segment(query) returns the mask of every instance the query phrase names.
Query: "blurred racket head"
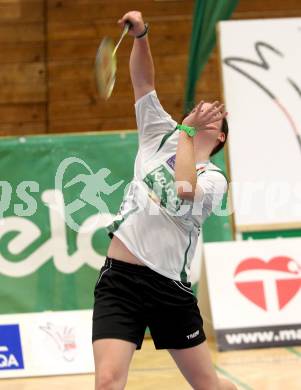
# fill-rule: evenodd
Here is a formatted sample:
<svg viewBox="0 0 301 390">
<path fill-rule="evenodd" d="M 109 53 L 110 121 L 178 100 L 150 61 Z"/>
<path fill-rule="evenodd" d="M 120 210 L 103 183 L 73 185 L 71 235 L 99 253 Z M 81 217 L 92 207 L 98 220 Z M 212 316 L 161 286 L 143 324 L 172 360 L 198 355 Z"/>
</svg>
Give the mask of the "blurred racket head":
<svg viewBox="0 0 301 390">
<path fill-rule="evenodd" d="M 105 37 L 102 41 L 98 49 L 96 57 L 95 65 L 96 81 L 98 90 L 101 97 L 106 100 L 111 96 L 114 87 L 116 75 L 117 64 L 116 57 L 114 54 L 114 43 L 113 38 Z"/>
</svg>

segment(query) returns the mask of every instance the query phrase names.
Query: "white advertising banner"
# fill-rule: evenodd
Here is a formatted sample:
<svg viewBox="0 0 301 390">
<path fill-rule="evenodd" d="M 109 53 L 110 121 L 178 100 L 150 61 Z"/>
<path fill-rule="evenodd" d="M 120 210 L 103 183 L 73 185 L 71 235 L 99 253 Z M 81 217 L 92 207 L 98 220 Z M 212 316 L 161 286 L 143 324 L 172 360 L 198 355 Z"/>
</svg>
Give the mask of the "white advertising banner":
<svg viewBox="0 0 301 390">
<path fill-rule="evenodd" d="M 237 229 L 241 231 L 260 230 L 282 227 L 301 227 L 301 65 L 301 18 L 280 18 L 278 19 L 246 20 L 227 21 L 219 23 L 219 32 L 220 52 L 225 103 L 229 114 L 229 148 L 233 201 Z"/>
<path fill-rule="evenodd" d="M 94 372 L 94 368 L 92 348 L 92 310 L 79 310 L 77 311 L 48 312 L 24 314 L 0 315 L 0 378 L 52 375 L 88 373 Z"/>
<path fill-rule="evenodd" d="M 217 243 L 209 243 L 204 245 L 205 260 L 211 308 L 214 328 L 216 332 L 218 345 L 220 350 L 291 345 L 301 345 L 301 238 L 292 239 L 255 240 Z"/>
</svg>

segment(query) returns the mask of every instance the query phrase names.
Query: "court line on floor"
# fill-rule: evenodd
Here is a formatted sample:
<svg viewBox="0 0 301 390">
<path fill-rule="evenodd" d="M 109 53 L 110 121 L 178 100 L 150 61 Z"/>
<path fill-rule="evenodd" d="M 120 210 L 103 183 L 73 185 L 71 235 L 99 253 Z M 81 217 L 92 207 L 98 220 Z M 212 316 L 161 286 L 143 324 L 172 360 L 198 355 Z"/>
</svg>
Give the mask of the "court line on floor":
<svg viewBox="0 0 301 390">
<path fill-rule="evenodd" d="M 237 378 L 235 377 L 224 369 L 215 364 L 215 368 L 219 373 L 223 375 L 228 379 L 233 382 L 237 385 L 238 385 L 242 388 L 246 390 L 254 390 L 250 386 L 242 382 Z"/>
<path fill-rule="evenodd" d="M 294 348 L 292 347 L 286 347 L 286 350 L 295 355 L 299 357 L 301 357 L 301 352 L 300 352 Z"/>
</svg>

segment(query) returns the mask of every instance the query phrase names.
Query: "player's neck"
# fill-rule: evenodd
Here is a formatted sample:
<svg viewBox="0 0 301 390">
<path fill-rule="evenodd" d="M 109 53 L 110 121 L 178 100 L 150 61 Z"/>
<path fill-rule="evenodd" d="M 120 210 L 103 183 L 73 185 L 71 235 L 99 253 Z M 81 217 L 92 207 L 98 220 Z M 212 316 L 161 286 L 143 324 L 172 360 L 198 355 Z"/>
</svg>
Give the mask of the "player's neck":
<svg viewBox="0 0 301 390">
<path fill-rule="evenodd" d="M 194 139 L 194 150 L 195 158 L 196 162 L 204 162 L 210 160 L 210 155 L 214 147 L 215 143 L 216 142 L 211 139 L 209 139 L 205 137 L 200 137 L 196 136 Z"/>
<path fill-rule="evenodd" d="M 211 146 L 206 147 L 205 146 L 201 148 L 200 147 L 196 148 L 195 149 L 195 157 L 196 163 L 199 162 L 205 162 L 209 160 L 210 159 L 210 155 L 212 148 Z"/>
</svg>

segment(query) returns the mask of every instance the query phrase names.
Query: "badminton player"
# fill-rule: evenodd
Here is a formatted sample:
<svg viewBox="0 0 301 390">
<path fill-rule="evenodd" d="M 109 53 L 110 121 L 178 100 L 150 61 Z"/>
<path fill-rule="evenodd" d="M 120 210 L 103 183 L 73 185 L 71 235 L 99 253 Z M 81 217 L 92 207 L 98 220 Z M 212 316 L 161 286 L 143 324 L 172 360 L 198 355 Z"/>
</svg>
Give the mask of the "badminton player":
<svg viewBox="0 0 301 390">
<path fill-rule="evenodd" d="M 139 146 L 134 168 L 134 177 L 121 205 L 119 213 L 109 229 L 111 240 L 107 258 L 97 281 L 94 294 L 95 298 L 93 317 L 93 346 L 96 375 L 95 386 L 97 390 L 125 389 L 129 367 L 135 350 L 141 348 L 146 327 L 149 327 L 156 349 L 167 349 L 192 388 L 199 390 L 236 389 L 229 381 L 218 378 L 211 362 L 201 316 L 189 280 L 189 270 L 203 221 L 220 202 L 227 189 L 227 182 L 221 171 L 210 162 L 210 156 L 223 147 L 227 134 L 226 114 L 223 106 L 217 102 L 211 103 L 200 102 L 184 120 L 182 124 L 178 124 L 164 110 L 159 101 L 155 90 L 154 67 L 148 39 L 148 27 L 144 22 L 140 12 L 133 11 L 124 15 L 119 22 L 122 28 L 127 20 L 133 24 L 129 34 L 135 37 L 130 59 L 130 72 L 134 91 L 136 116 L 139 133 Z"/>
</svg>

